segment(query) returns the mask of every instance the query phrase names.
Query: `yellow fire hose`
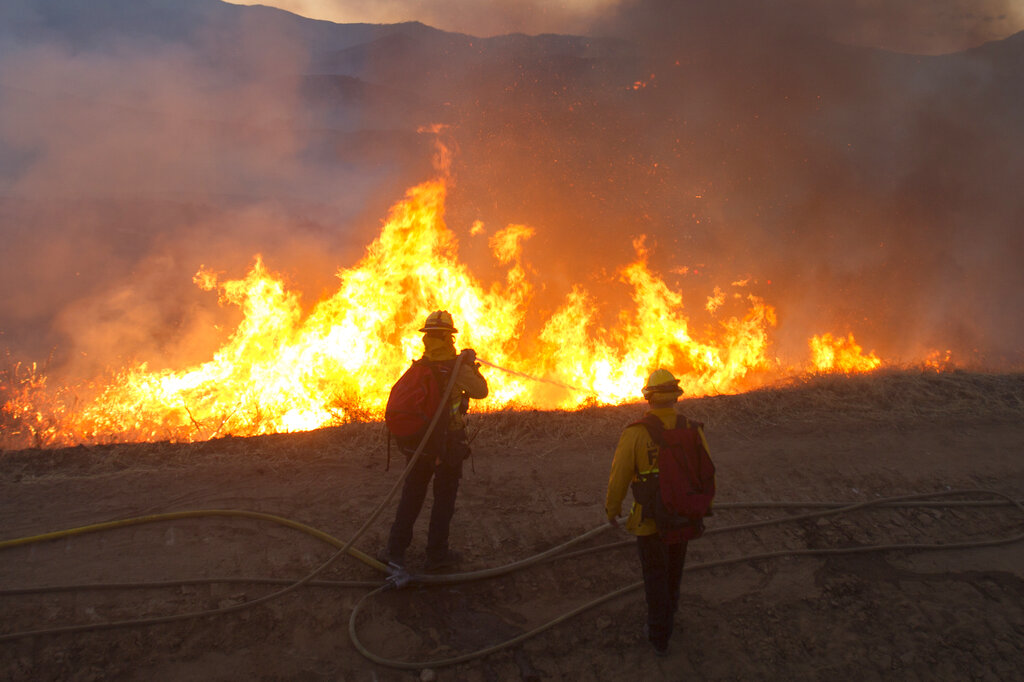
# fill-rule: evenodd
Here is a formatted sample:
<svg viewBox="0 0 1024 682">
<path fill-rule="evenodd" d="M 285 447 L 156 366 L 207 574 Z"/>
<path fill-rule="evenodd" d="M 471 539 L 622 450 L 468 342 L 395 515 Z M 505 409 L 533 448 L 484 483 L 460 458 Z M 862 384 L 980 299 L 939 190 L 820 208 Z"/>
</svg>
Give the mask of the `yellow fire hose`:
<svg viewBox="0 0 1024 682">
<path fill-rule="evenodd" d="M 382 590 L 406 584 L 455 584 L 501 576 L 541 562 L 578 556 L 630 544 L 628 540 L 566 553 L 568 548 L 610 529 L 609 524 L 602 524 L 558 546 L 531 557 L 498 567 L 449 575 L 410 575 L 399 572 L 353 547 L 390 501 L 417 461 L 446 407 L 464 356 L 459 354 L 440 403 L 418 447 L 389 493 L 349 541 L 344 542 L 305 524 L 267 513 L 226 509 L 184 511 L 151 515 L 91 525 L 0 542 L 0 550 L 88 533 L 141 524 L 214 516 L 247 518 L 275 523 L 304 532 L 338 549 L 331 557 L 304 577 L 295 581 L 252 578 L 236 578 L 119 585 L 86 585 L 0 590 L 0 595 L 81 589 L 147 587 L 158 585 L 219 582 L 257 582 L 288 585 L 282 589 L 250 601 L 209 610 L 142 619 L 75 625 L 0 635 L 0 642 L 30 637 L 126 627 L 135 627 L 230 613 L 270 601 L 305 586 L 376 587 L 356 603 L 349 618 L 349 635 L 354 647 L 367 659 L 381 665 L 401 669 L 435 668 L 453 665 L 489 655 L 531 638 L 581 613 L 641 587 L 642 581 L 617 589 L 516 637 L 484 649 L 451 658 L 418 662 L 387 659 L 370 652 L 357 637 L 357 621 L 363 605 Z M 715 508 L 821 508 L 825 510 L 730 526 L 709 529 L 706 534 L 742 530 L 773 524 L 846 513 L 872 506 L 969 506 L 1012 505 L 1024 512 L 1024 503 L 1000 492 L 981 490 L 959 490 L 884 498 L 858 503 L 756 502 L 719 503 Z M 783 550 L 689 565 L 684 569 L 690 571 L 743 562 L 787 556 L 811 556 L 906 550 L 938 550 L 961 549 L 1007 544 L 1024 539 L 1023 532 L 1012 536 L 985 540 L 940 544 L 903 543 L 827 549 Z M 318 581 L 314 579 L 341 556 L 346 554 L 391 575 L 383 584 L 357 581 Z M 960 500 L 937 502 L 933 498 L 985 494 L 997 500 Z M 581 389 L 544 379 L 548 382 L 574 390 Z M 513 371 L 480 361 L 503 371 Z"/>
<path fill-rule="evenodd" d="M 368 660 L 391 668 L 406 669 L 439 668 L 473 660 L 516 645 L 588 610 L 642 587 L 642 582 L 633 583 L 606 594 L 516 637 L 478 651 L 434 661 L 401 661 L 378 656 L 364 646 L 357 634 L 358 619 L 364 604 L 393 583 L 313 581 L 313 577 L 340 555 L 341 551 L 302 580 L 291 582 L 287 588 L 254 600 L 213 610 L 134 620 L 68 626 L 0 635 L 0 642 L 29 637 L 154 624 L 228 613 L 262 603 L 305 585 L 376 587 L 357 602 L 349 618 L 349 635 L 354 647 Z M 818 511 L 710 529 L 705 534 L 729 532 L 768 525 L 848 513 L 869 507 L 929 506 L 933 507 L 1013 505 L 1024 512 L 1024 503 L 997 491 L 977 490 L 958 490 L 884 498 L 854 504 L 793 502 L 750 502 L 722 503 L 715 507 L 720 510 L 735 508 L 823 508 Z M 270 514 L 240 510 L 197 510 L 153 515 L 99 524 L 0 542 L 0 550 L 40 542 L 134 525 L 208 516 L 237 517 L 272 522 L 307 533 L 382 571 L 388 570 L 382 563 L 345 543 L 308 525 Z M 816 556 L 904 550 L 945 550 L 974 548 L 1012 543 L 1024 539 L 1022 532 L 1011 536 L 981 540 L 939 544 L 906 543 L 837 548 L 776 551 L 687 565 L 686 572 L 737 563 L 788 556 Z M 409 576 L 409 582 L 416 584 L 455 584 L 499 576 L 539 563 L 632 544 L 632 539 L 568 553 L 568 548 L 609 529 L 608 524 L 602 524 L 581 535 L 542 553 L 504 566 L 458 574 Z M 3 590 L 0 594 L 103 588 L 92 584 L 31 589 Z M 988 500 L 935 500 L 939 498 L 964 495 L 994 497 Z M 283 581 L 241 578 L 237 581 L 279 583 Z M 216 580 L 168 582 L 160 585 L 224 581 Z M 109 587 L 135 587 L 156 585 L 144 583 Z"/>
<path fill-rule="evenodd" d="M 638 581 L 597 598 L 529 631 L 490 647 L 462 655 L 434 661 L 399 661 L 378 656 L 367 649 L 358 638 L 356 628 L 358 616 L 364 604 L 385 588 L 378 588 L 363 596 L 352 609 L 349 622 L 349 637 L 356 649 L 369 660 L 388 667 L 412 670 L 450 666 L 492 654 L 525 641 L 577 615 L 632 591 L 642 588 L 644 582 Z M 899 550 L 942 550 L 975 548 L 1013 543 L 1024 539 L 1024 532 L 1011 536 L 986 540 L 939 544 L 905 543 L 836 548 L 775 551 L 695 564 L 686 565 L 683 571 L 692 571 L 744 562 L 790 556 L 838 555 Z M 827 503 L 832 508 L 822 511 L 710 529 L 705 534 L 743 530 L 767 525 L 846 513 L 872 506 L 897 506 L 904 503 L 937 497 L 972 494 L 991 495 L 1002 499 L 1004 505 L 1014 505 L 1024 513 L 1024 503 L 1000 492 L 981 490 L 959 490 L 884 498 L 855 504 Z M 446 578 L 446 582 L 459 582 L 474 578 L 474 572 L 435 577 Z M 613 547 L 633 544 L 632 539 L 574 553 L 572 556 Z M 718 509 L 730 508 L 759 507 L 760 503 L 735 503 L 728 505 L 717 505 Z M 771 502 L 768 506 L 786 506 L 796 508 L 816 505 L 803 503 Z M 528 560 L 516 563 L 517 567 L 537 562 Z M 587 532 L 589 533 L 610 528 L 607 524 Z M 928 504 L 928 506 L 948 506 L 949 502 Z M 960 501 L 957 506 L 973 504 L 968 501 Z M 991 502 L 983 501 L 981 505 L 988 506 Z M 564 555 L 557 558 L 566 558 L 571 555 Z"/>
<path fill-rule="evenodd" d="M 123 621 L 100 624 L 93 628 L 85 628 L 81 626 L 70 626 L 51 630 L 23 633 L 14 633 L 0 636 L 0 641 L 36 634 L 80 631 L 84 629 L 102 629 L 132 625 L 141 625 L 163 623 L 191 618 L 223 614 L 241 610 L 278 598 L 294 591 L 307 584 L 330 566 L 340 557 L 353 551 L 353 545 L 365 532 L 376 519 L 408 476 L 424 449 L 430 436 L 448 407 L 448 400 L 454 388 L 459 369 L 465 357 L 459 353 L 452 368 L 451 376 L 441 397 L 440 402 L 416 450 L 410 459 L 405 469 L 384 499 L 349 541 L 341 545 L 337 552 L 306 576 L 282 589 L 253 600 L 216 609 L 131 621 Z M 360 552 L 357 557 L 383 570 L 384 565 Z"/>
</svg>

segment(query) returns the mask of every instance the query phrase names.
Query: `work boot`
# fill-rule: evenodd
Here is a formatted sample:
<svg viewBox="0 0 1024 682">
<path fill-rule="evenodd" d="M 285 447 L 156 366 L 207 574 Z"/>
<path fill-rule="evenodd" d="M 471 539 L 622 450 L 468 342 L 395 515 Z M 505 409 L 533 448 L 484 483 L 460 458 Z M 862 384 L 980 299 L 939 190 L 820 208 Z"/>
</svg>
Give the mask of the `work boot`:
<svg viewBox="0 0 1024 682">
<path fill-rule="evenodd" d="M 644 624 L 643 629 L 643 637 L 650 643 L 658 657 L 664 657 L 668 656 L 668 642 L 657 642 L 651 638 L 650 633 L 649 625 Z"/>
<path fill-rule="evenodd" d="M 454 568 L 458 566 L 462 558 L 460 554 L 454 551 L 449 549 L 443 555 L 437 556 L 428 555 L 424 565 L 424 571 L 431 572 L 441 571 Z"/>
</svg>

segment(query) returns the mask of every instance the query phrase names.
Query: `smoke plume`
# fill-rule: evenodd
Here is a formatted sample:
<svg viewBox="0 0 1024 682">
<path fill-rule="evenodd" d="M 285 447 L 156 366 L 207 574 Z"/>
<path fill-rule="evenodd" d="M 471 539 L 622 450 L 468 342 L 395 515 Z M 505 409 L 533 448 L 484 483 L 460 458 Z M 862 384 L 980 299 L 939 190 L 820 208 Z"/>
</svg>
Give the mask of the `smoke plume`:
<svg viewBox="0 0 1024 682">
<path fill-rule="evenodd" d="M 799 360 L 811 334 L 853 332 L 864 346 L 891 360 L 918 360 L 931 349 L 950 350 L 963 361 L 998 366 L 1021 362 L 1024 200 L 1017 185 L 1024 174 L 1024 95 L 1016 85 L 1024 59 L 1024 33 L 982 45 L 1022 22 L 1010 2 L 948 3 L 944 12 L 928 13 L 917 3 L 628 2 L 593 20 L 586 36 L 456 36 L 418 24 L 346 27 L 303 19 L 276 10 L 206 1 L 136 3 L 101 0 L 84 12 L 54 0 L 18 0 L 0 14 L 0 214 L 5 238 L 0 260 L 0 343 L 21 359 L 46 358 L 81 377 L 132 358 L 170 367 L 208 356 L 231 329 L 233 313 L 191 282 L 200 265 L 238 276 L 260 254 L 310 301 L 331 289 L 335 270 L 356 261 L 393 200 L 432 173 L 433 141 L 418 128 L 441 122 L 453 154 L 447 221 L 461 241 L 461 253 L 484 280 L 502 275 L 487 249 L 487 235 L 513 222 L 536 228 L 522 253 L 539 285 L 536 314 L 543 317 L 578 281 L 607 304 L 610 321 L 630 294 L 616 274 L 642 243 L 652 267 L 678 289 L 696 318 L 716 286 L 738 281 L 779 309 L 775 353 Z M 890 26 L 915 26 L 913 45 L 898 45 Z M 940 44 L 969 50 L 931 57 L 864 46 L 941 53 Z M 468 228 L 479 220 L 486 232 L 474 238 Z"/>
</svg>

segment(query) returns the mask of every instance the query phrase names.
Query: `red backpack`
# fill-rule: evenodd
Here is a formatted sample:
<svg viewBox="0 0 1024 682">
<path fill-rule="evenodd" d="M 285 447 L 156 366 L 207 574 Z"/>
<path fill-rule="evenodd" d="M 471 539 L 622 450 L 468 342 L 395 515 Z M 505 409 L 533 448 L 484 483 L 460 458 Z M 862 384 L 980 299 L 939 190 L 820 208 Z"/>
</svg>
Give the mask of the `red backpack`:
<svg viewBox="0 0 1024 682">
<path fill-rule="evenodd" d="M 702 423 L 690 421 L 681 415 L 677 415 L 676 428 L 667 429 L 656 415 L 648 415 L 633 425 L 643 425 L 659 448 L 656 462 L 652 462 L 652 471 L 638 474 L 638 480 L 633 483 L 634 498 L 642 507 L 642 518 L 653 518 L 664 541 L 671 542 L 699 538 L 704 532 L 703 519 L 710 511 L 715 492 L 715 468 L 705 447 L 701 435 Z"/>
<path fill-rule="evenodd" d="M 404 438 L 422 435 L 436 412 L 440 403 L 441 391 L 438 380 L 428 361 L 420 359 L 415 361 L 392 387 L 385 411 L 385 422 L 390 433 L 399 438 Z"/>
</svg>

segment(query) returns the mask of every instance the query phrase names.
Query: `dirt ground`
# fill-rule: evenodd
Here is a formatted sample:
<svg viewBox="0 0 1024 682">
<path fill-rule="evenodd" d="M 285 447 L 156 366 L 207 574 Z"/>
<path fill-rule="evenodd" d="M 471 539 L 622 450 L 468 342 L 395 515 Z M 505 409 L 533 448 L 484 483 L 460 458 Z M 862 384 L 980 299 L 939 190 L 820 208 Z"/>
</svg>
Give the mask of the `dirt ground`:
<svg viewBox="0 0 1024 682">
<path fill-rule="evenodd" d="M 500 652 L 432 671 L 438 680 L 515 680 L 850 679 L 1007 680 L 1024 671 L 1024 541 L 985 548 L 769 558 L 701 568 L 701 563 L 774 551 L 900 543 L 945 543 L 1012 536 L 1024 532 L 1024 512 L 1012 506 L 882 508 L 735 531 L 726 526 L 792 514 L 795 510 L 726 508 L 723 503 L 766 500 L 859 502 L 887 496 L 979 488 L 1024 499 L 1024 427 L 1021 380 L 1016 378 L 995 411 L 940 391 L 907 400 L 905 386 L 875 381 L 855 396 L 834 388 L 685 401 L 680 410 L 704 421 L 718 471 L 719 509 L 707 526 L 716 531 L 692 543 L 669 657 L 657 658 L 640 634 L 645 611 L 642 592 L 634 589 Z M 230 509 L 265 512 L 309 525 L 344 542 L 356 533 L 399 477 L 400 462 L 387 471 L 380 425 L 355 424 L 308 433 L 181 444 L 106 445 L 53 450 L 6 451 L 0 454 L 0 540 L 172 511 Z M 240 604 L 283 587 L 257 582 L 191 582 L 238 577 L 300 579 L 335 552 L 335 546 L 301 531 L 252 518 L 198 516 L 79 535 L 0 550 L 0 634 L 168 615 Z M 7 680 L 432 680 L 430 671 L 398 669 L 372 662 L 358 652 L 347 634 L 351 609 L 372 588 L 325 584 L 304 587 L 249 609 L 161 624 L 31 636 L 0 642 L 0 678 Z M 639 405 L 568 413 L 527 412 L 480 415 L 472 420 L 475 456 L 465 472 L 451 535 L 468 571 L 522 560 L 602 525 L 608 467 L 618 431 L 643 411 Z M 640 580 L 635 548 L 628 544 L 537 565 L 496 578 L 441 587 L 407 587 L 373 596 L 361 612 L 356 631 L 366 648 L 381 657 L 426 663 L 485 648 L 524 633 L 602 595 Z M 332 581 L 381 581 L 383 574 L 366 563 L 343 556 L 318 577 Z M 394 512 L 395 499 L 354 545 L 372 556 L 380 547 Z M 423 562 L 426 509 L 408 558 L 414 572 Z M 596 546 L 629 539 L 623 532 L 607 529 L 583 545 Z M 58 591 L 17 592 L 29 588 L 100 583 L 118 585 Z"/>
</svg>

